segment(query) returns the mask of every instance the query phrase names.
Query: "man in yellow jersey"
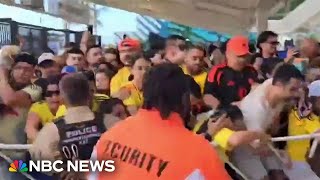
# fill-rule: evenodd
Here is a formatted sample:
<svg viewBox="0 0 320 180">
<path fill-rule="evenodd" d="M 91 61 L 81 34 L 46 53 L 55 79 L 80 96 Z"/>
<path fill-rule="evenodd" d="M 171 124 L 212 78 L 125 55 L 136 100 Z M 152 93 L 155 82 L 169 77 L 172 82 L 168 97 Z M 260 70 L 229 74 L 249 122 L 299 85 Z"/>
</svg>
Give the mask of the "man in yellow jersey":
<svg viewBox="0 0 320 180">
<path fill-rule="evenodd" d="M 309 98 L 312 105 L 311 112 L 308 116 L 302 116 L 299 110 L 296 108 L 291 111 L 289 115 L 288 135 L 291 136 L 299 135 L 310 134 L 317 132 L 319 132 L 320 128 L 320 123 L 319 119 L 320 111 L 320 80 L 315 81 L 309 85 Z M 312 180 L 319 179 L 315 173 L 311 169 L 309 165 L 306 160 L 307 153 L 310 148 L 310 140 L 301 140 L 297 141 L 287 141 L 287 151 L 292 161 L 292 169 L 285 169 L 286 174 L 288 175 L 291 180 L 305 179 Z"/>
<path fill-rule="evenodd" d="M 199 45 L 190 45 L 187 49 L 187 54 L 184 63 L 185 63 L 182 67 L 183 70 L 185 74 L 192 76 L 193 78 L 201 88 L 201 94 L 203 94 L 204 90 L 205 83 L 206 81 L 207 73 L 208 72 L 204 71 L 203 64 L 204 59 L 206 55 L 206 52 L 203 46 Z"/>
<path fill-rule="evenodd" d="M 120 43 L 118 46 L 120 58 L 121 61 L 124 65 L 124 67 L 119 70 L 117 74 L 113 77 L 111 81 L 111 85 L 110 94 L 112 95 L 117 92 L 118 92 L 122 85 L 127 82 L 130 75 L 130 68 L 128 67 L 130 59 L 130 57 L 134 54 L 139 53 L 141 50 L 141 45 L 139 41 L 134 39 L 131 39 L 127 38 L 120 42 Z"/>
</svg>

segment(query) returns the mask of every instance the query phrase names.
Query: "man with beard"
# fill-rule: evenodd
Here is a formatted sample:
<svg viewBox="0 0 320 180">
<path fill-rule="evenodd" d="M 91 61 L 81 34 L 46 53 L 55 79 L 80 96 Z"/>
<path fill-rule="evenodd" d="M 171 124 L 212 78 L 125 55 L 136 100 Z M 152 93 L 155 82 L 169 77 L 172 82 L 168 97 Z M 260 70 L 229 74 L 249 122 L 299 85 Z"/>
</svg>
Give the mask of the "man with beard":
<svg viewBox="0 0 320 180">
<path fill-rule="evenodd" d="M 303 75 L 300 72 L 294 65 L 284 64 L 276 68 L 273 78 L 267 80 L 252 91 L 240 102 L 240 108 L 244 116 L 244 122 L 247 130 L 261 132 L 276 132 L 279 127 L 279 114 L 285 104 L 299 98 L 300 90 L 302 86 Z M 285 177 L 281 164 L 275 155 L 273 155 L 267 147 L 259 147 L 255 149 L 250 146 L 244 146 L 235 149 L 231 154 L 232 160 L 235 164 L 248 178 L 253 180 L 270 179 L 277 179 Z"/>
<path fill-rule="evenodd" d="M 205 83 L 206 81 L 207 73 L 208 72 L 204 71 L 203 64 L 206 53 L 205 54 L 205 49 L 200 45 L 190 45 L 188 48 L 186 57 L 184 62 L 185 62 L 183 67 L 182 65 L 182 68 L 185 74 L 192 76 L 193 78 L 201 88 L 201 92 L 203 95 Z"/>
<path fill-rule="evenodd" d="M 137 114 L 128 118 L 124 121 L 119 122 L 117 125 L 101 136 L 93 152 L 92 159 L 113 159 L 116 163 L 116 171 L 112 173 L 108 173 L 102 172 L 98 174 L 91 174 L 90 179 L 127 179 L 129 178 L 138 179 L 210 179 L 229 180 L 230 178 L 226 172 L 220 159 L 212 146 L 206 142 L 204 137 L 195 135 L 184 126 L 190 121 L 186 118 L 190 112 L 189 88 L 183 72 L 178 65 L 170 64 L 159 64 L 152 68 L 146 75 L 145 83 L 143 85 L 143 92 L 144 100 L 142 109 L 139 110 Z M 169 138 L 174 140 L 167 140 Z"/>
<path fill-rule="evenodd" d="M 32 56 L 28 54 L 24 53 L 16 56 L 14 64 L 10 73 L 4 67 L 0 67 L 0 113 L 0 143 L 11 144 L 26 144 L 26 136 L 24 132 L 24 129 L 28 112 L 29 109 L 32 103 L 39 100 L 42 92 L 41 88 L 35 85 L 31 84 L 31 80 L 33 76 L 34 72 L 34 68 L 37 63 L 36 59 Z M 1 159 L 0 162 L 0 179 L 23 179 L 19 173 L 12 173 L 8 172 L 8 168 L 9 164 L 5 160 Z M 25 154 L 20 152 L 8 152 L 7 154 L 10 158 L 15 159 L 23 160 Z"/>
<path fill-rule="evenodd" d="M 243 36 L 236 36 L 227 41 L 226 54 L 226 63 L 224 64 L 214 66 L 210 71 L 205 85 L 204 92 L 204 102 L 209 106 L 215 109 L 220 105 L 220 107 L 226 106 L 232 103 L 236 104 L 250 92 L 251 88 L 257 81 L 257 72 L 253 67 L 248 65 L 249 46 L 249 42 L 247 38 Z"/>
<path fill-rule="evenodd" d="M 130 64 L 131 56 L 133 55 L 141 52 L 141 45 L 139 41 L 138 40 L 126 38 L 127 39 L 122 40 L 118 46 L 119 53 L 120 57 L 120 61 L 123 63 L 124 67 L 119 70 L 116 75 L 112 78 L 110 88 L 111 88 L 110 91 L 111 96 L 119 91 L 122 86 L 129 81 L 128 79 L 131 73 L 129 68 Z"/>
<path fill-rule="evenodd" d="M 102 50 L 100 46 L 98 45 L 93 45 L 95 46 L 88 47 L 86 54 L 86 62 L 87 60 L 89 70 L 94 71 L 101 61 L 103 56 L 102 55 Z M 82 63 L 80 60 L 79 64 L 81 67 L 81 63 Z"/>
</svg>

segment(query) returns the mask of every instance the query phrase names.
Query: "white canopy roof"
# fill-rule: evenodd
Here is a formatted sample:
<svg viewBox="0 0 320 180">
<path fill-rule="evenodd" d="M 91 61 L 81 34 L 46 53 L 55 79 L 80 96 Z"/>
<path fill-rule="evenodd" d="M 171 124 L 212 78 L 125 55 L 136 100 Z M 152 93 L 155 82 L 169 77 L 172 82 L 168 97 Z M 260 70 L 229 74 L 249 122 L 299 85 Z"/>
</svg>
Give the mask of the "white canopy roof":
<svg viewBox="0 0 320 180">
<path fill-rule="evenodd" d="M 247 32 L 253 26 L 257 24 L 257 19 L 260 21 L 264 21 L 262 26 L 267 26 L 267 19 L 270 14 L 275 12 L 280 8 L 279 3 L 283 5 L 286 0 L 90 0 L 91 2 L 126 10 L 140 14 L 147 15 L 154 17 L 172 21 L 183 24 L 196 27 L 200 27 L 221 32 L 235 34 L 239 34 Z M 262 12 L 264 16 L 260 16 Z"/>
</svg>

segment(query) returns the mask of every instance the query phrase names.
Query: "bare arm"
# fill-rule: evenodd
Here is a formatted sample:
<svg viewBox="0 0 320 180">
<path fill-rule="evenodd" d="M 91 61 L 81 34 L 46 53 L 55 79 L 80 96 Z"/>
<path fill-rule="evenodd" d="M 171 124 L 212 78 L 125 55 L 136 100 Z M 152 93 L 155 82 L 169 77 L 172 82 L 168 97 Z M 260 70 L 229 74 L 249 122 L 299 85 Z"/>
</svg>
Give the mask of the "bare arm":
<svg viewBox="0 0 320 180">
<path fill-rule="evenodd" d="M 25 131 L 27 135 L 27 137 L 32 143 L 35 140 L 38 134 L 39 130 L 39 126 L 41 122 L 40 118 L 37 114 L 33 112 L 29 112 L 26 123 Z"/>
<path fill-rule="evenodd" d="M 204 101 L 206 105 L 207 105 L 213 108 L 214 109 L 216 109 L 220 103 L 219 100 L 212 95 L 210 94 L 205 94 L 203 98 Z"/>
<path fill-rule="evenodd" d="M 86 53 L 87 49 L 88 42 L 90 37 L 90 32 L 88 31 L 87 31 L 83 32 L 83 33 L 80 44 L 80 49 L 84 52 L 82 53 Z"/>
<path fill-rule="evenodd" d="M 128 107 L 127 105 L 128 112 L 129 110 L 130 115 L 135 115 L 137 113 L 138 109 L 137 107 L 133 105 L 129 105 Z"/>
<path fill-rule="evenodd" d="M 0 81 L 0 96 L 4 104 L 11 107 L 17 106 L 24 107 L 28 107 L 31 105 L 32 101 L 30 95 L 24 91 L 20 90 L 21 91 L 14 91 L 8 83 L 4 81 Z"/>
<path fill-rule="evenodd" d="M 260 139 L 263 141 L 264 141 L 270 138 L 270 136 L 264 133 L 257 132 L 253 131 L 236 131 L 238 132 L 234 132 L 230 138 L 229 137 L 228 144 L 229 150 L 231 150 L 241 145 L 248 144 L 252 143 L 254 140 Z"/>
<path fill-rule="evenodd" d="M 56 127 L 54 123 L 48 123 L 41 129 L 36 138 L 31 149 L 30 148 L 30 153 L 33 160 L 39 160 L 43 159 L 48 160 L 56 160 L 57 156 L 59 153 L 58 145 L 60 138 L 57 127 Z"/>
</svg>

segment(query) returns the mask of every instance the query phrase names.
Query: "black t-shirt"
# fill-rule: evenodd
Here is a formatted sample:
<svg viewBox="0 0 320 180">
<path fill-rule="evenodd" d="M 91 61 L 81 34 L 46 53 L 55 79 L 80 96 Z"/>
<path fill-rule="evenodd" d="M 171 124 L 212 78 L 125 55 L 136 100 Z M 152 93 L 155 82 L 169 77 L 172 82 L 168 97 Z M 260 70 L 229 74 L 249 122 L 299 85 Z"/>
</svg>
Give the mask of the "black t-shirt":
<svg viewBox="0 0 320 180">
<path fill-rule="evenodd" d="M 261 71 L 264 77 L 267 79 L 267 74 L 271 75 L 273 71 L 277 64 L 283 62 L 283 59 L 277 58 L 279 57 L 275 57 L 273 58 L 263 58 L 263 61 L 261 65 Z"/>
<path fill-rule="evenodd" d="M 236 71 L 226 65 L 218 65 L 214 66 L 208 74 L 207 80 L 205 85 L 204 94 L 210 94 L 219 100 L 222 106 L 228 105 L 233 102 L 239 101 L 243 98 L 249 93 L 251 89 L 251 85 L 258 81 L 257 76 L 257 71 L 251 66 L 247 66 L 241 71 Z"/>
<path fill-rule="evenodd" d="M 187 80 L 190 93 L 190 94 L 199 99 L 202 97 L 201 93 L 201 89 L 200 87 L 192 77 L 193 76 L 187 75 L 185 75 Z"/>
</svg>

